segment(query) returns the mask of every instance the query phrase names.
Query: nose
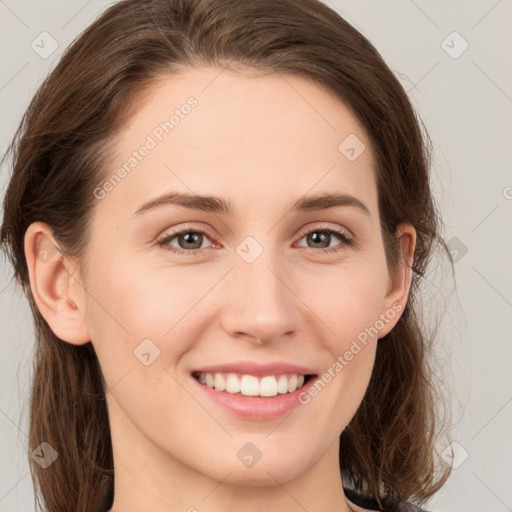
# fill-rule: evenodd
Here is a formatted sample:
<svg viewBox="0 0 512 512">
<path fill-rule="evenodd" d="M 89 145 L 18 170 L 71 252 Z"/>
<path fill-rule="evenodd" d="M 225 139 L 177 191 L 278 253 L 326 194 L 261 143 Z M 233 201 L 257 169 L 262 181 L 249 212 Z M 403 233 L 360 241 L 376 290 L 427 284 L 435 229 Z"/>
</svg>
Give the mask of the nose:
<svg viewBox="0 0 512 512">
<path fill-rule="evenodd" d="M 293 333 L 299 326 L 300 317 L 299 310 L 299 300 L 293 292 L 292 273 L 286 270 L 286 266 L 275 257 L 271 256 L 270 251 L 264 251 L 256 260 L 250 263 L 242 258 L 235 258 L 234 268 L 223 281 L 222 298 L 224 302 L 221 312 L 221 324 L 227 334 L 235 338 L 246 338 L 261 344 L 267 343 Z"/>
</svg>

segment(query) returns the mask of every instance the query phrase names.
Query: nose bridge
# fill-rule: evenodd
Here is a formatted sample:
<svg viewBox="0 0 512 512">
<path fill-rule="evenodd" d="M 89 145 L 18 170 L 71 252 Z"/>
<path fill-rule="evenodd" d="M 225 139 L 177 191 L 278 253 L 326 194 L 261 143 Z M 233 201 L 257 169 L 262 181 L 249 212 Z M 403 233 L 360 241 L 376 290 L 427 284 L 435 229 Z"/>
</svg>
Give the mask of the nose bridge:
<svg viewBox="0 0 512 512">
<path fill-rule="evenodd" d="M 267 236 L 267 247 L 250 235 L 237 246 L 233 270 L 229 276 L 227 284 L 229 288 L 226 293 L 222 319 L 224 327 L 229 334 L 244 333 L 253 336 L 263 341 L 282 335 L 296 328 L 294 317 L 295 311 L 293 301 L 292 284 L 287 282 L 290 278 L 290 274 L 286 270 L 282 250 L 271 248 L 268 241 L 272 238 Z"/>
</svg>

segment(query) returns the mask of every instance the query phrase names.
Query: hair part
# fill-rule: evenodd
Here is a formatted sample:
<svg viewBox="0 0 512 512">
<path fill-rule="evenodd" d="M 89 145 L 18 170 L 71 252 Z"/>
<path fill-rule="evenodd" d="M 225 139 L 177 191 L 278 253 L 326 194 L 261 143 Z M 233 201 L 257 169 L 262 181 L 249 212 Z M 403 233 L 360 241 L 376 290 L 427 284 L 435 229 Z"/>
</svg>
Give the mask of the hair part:
<svg viewBox="0 0 512 512">
<path fill-rule="evenodd" d="M 102 502 L 113 483 L 113 460 L 104 379 L 91 343 L 77 347 L 57 338 L 39 312 L 31 292 L 24 250 L 24 233 L 33 221 L 47 222 L 65 255 L 77 259 L 85 270 L 86 252 L 95 201 L 93 189 L 103 180 L 112 161 L 111 143 L 159 77 L 180 73 L 190 67 L 213 66 L 297 75 L 311 80 L 329 91 L 349 107 L 364 129 L 375 158 L 381 228 L 389 269 L 394 270 L 401 258 L 395 229 L 402 222 L 411 222 L 417 233 L 410 298 L 395 328 L 378 345 L 373 374 L 360 407 L 340 438 L 340 469 L 349 475 L 357 490 L 368 492 L 382 505 L 389 496 L 423 503 L 444 484 L 452 469 L 446 465 L 439 471 L 435 442 L 438 434 L 437 393 L 428 359 L 433 343 L 420 328 L 417 316 L 419 287 L 435 247 L 447 248 L 440 234 L 440 223 L 429 185 L 430 145 L 404 89 L 371 43 L 336 12 L 317 0 L 228 0 L 121 0 L 109 8 L 68 47 L 58 64 L 36 92 L 4 156 L 12 155 L 12 175 L 5 198 L 0 241 L 13 266 L 14 276 L 26 293 L 34 317 L 36 336 L 30 409 L 29 454 L 44 440 L 61 454 L 49 469 L 43 469 L 28 456 L 37 500 L 39 491 L 48 512 L 67 509 L 85 512 Z"/>
</svg>

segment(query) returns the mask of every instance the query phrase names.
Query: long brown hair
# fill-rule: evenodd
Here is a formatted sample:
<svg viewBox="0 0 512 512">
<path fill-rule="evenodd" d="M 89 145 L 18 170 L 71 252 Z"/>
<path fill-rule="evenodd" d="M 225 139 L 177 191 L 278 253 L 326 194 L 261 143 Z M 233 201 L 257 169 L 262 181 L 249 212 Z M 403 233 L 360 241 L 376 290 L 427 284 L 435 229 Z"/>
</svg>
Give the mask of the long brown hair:
<svg viewBox="0 0 512 512">
<path fill-rule="evenodd" d="M 356 489 L 370 494 L 381 504 L 391 497 L 423 503 L 445 483 L 451 467 L 442 464 L 435 445 L 441 424 L 438 405 L 441 399 L 429 361 L 434 339 L 426 335 L 417 317 L 422 308 L 417 294 L 435 248 L 447 249 L 441 234 L 440 218 L 431 194 L 429 179 L 431 142 L 400 83 L 371 43 L 337 13 L 317 0 L 121 0 L 109 8 L 71 44 L 33 98 L 4 157 L 12 157 L 12 174 L 4 202 L 4 213 L 0 241 L 14 268 L 14 275 L 27 295 L 34 317 L 36 333 L 30 412 L 29 453 L 46 440 L 61 456 L 46 470 L 29 457 L 37 507 L 40 493 L 47 511 L 73 510 L 80 512 L 96 510 L 113 484 L 113 459 L 103 377 L 91 342 L 79 347 L 62 341 L 53 333 L 37 308 L 31 292 L 24 250 L 24 232 L 33 221 L 47 222 L 65 253 L 84 262 L 95 200 L 93 190 L 108 172 L 110 142 L 155 78 L 194 66 L 237 67 L 304 76 L 327 88 L 350 107 L 364 127 L 376 159 L 381 225 L 389 269 L 395 269 L 399 257 L 394 235 L 399 222 L 410 222 L 418 232 L 409 300 L 397 325 L 378 345 L 373 374 L 362 403 L 340 438 L 340 470 L 349 475 Z"/>
</svg>

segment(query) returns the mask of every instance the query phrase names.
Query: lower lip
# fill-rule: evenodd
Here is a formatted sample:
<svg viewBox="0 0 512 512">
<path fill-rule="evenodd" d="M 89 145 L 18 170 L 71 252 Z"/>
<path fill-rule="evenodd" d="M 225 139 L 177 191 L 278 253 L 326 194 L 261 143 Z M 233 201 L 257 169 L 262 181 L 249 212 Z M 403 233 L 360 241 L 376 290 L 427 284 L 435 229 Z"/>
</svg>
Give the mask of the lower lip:
<svg viewBox="0 0 512 512">
<path fill-rule="evenodd" d="M 220 392 L 201 383 L 191 375 L 192 380 L 200 387 L 207 397 L 222 407 L 239 416 L 250 419 L 261 420 L 273 419 L 285 414 L 302 404 L 299 400 L 299 395 L 306 392 L 316 381 L 318 377 L 312 377 L 300 388 L 292 392 L 277 395 L 273 397 L 249 397 L 238 394 L 234 394 L 226 392 Z"/>
</svg>

